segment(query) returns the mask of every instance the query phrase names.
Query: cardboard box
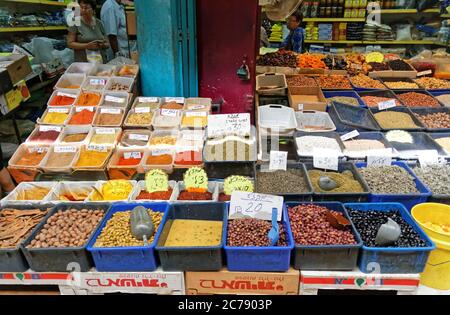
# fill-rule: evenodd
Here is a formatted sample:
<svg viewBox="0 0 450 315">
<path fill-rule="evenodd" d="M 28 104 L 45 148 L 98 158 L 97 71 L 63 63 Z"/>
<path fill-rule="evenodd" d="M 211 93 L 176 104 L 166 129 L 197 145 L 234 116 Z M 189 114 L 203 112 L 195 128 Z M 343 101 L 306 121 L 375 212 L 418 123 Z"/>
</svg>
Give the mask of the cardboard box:
<svg viewBox="0 0 450 315">
<path fill-rule="evenodd" d="M 286 95 L 287 83 L 285 75 L 286 74 L 276 73 L 273 74 L 264 74 L 256 76 L 256 89 L 259 94 L 264 95 Z"/>
<path fill-rule="evenodd" d="M 292 108 L 296 111 L 303 110 L 312 110 L 326 112 L 327 108 L 327 102 L 325 97 L 322 91 L 319 87 L 288 87 L 288 94 L 290 106 Z M 319 101 L 310 101 L 305 99 L 304 95 L 313 95 L 318 97 Z"/>
<path fill-rule="evenodd" d="M 8 73 L 11 84 L 14 85 L 20 81 L 25 79 L 31 72 L 32 74 L 32 69 L 27 55 L 23 55 L 14 54 L 9 56 L 0 56 L 0 68 L 4 68 Z M 5 92 L 7 91 L 2 91 Z"/>
<path fill-rule="evenodd" d="M 0 96 L 0 112 L 4 115 L 18 107 L 22 102 L 28 100 L 31 96 L 28 88 L 25 81 L 21 81 L 14 86 L 12 90 Z"/>
<path fill-rule="evenodd" d="M 135 12 L 127 12 L 127 29 L 128 35 L 133 35 L 133 36 L 137 35 L 136 18 Z"/>
<path fill-rule="evenodd" d="M 211 294 L 235 294 L 244 295 L 248 294 L 269 295 L 294 295 L 298 294 L 299 284 L 299 271 L 292 269 L 284 273 L 274 272 L 234 272 L 224 269 L 217 272 L 186 272 L 186 294 L 192 295 Z"/>
</svg>

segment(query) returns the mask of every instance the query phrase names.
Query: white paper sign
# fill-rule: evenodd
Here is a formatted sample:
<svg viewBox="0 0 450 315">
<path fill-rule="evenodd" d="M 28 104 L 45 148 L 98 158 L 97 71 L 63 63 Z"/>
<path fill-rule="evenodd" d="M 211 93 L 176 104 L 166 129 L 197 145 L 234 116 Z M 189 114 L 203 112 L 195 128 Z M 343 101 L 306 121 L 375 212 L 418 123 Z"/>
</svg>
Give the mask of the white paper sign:
<svg viewBox="0 0 450 315">
<path fill-rule="evenodd" d="M 127 159 L 141 159 L 142 157 L 142 156 L 141 152 L 124 152 L 124 158 Z"/>
<path fill-rule="evenodd" d="M 423 76 L 427 75 L 432 74 L 432 70 L 428 70 L 420 72 L 417 73 L 417 77 Z"/>
<path fill-rule="evenodd" d="M 50 108 L 49 107 L 48 112 L 61 113 L 68 113 L 69 109 L 67 108 Z"/>
<path fill-rule="evenodd" d="M 90 151 L 107 152 L 108 150 L 108 146 L 102 145 L 96 145 L 90 144 L 89 146 L 88 144 L 87 150 Z"/>
<path fill-rule="evenodd" d="M 297 109 L 298 107 L 298 111 L 303 111 L 304 109 L 304 104 L 298 104 L 297 107 L 298 105 Z"/>
<path fill-rule="evenodd" d="M 424 151 L 420 151 L 419 156 L 418 154 L 419 163 L 422 168 L 432 165 L 440 165 L 439 154 L 436 150 L 422 150 Z"/>
<path fill-rule="evenodd" d="M 76 147 L 72 146 L 55 146 L 54 148 L 54 152 L 57 153 L 72 153 L 76 152 Z"/>
<path fill-rule="evenodd" d="M 138 107 L 134 109 L 135 113 L 150 113 L 150 108 L 148 107 Z"/>
<path fill-rule="evenodd" d="M 101 108 L 101 113 L 104 114 L 102 113 L 113 114 L 121 114 L 121 110 L 118 108 Z"/>
<path fill-rule="evenodd" d="M 161 116 L 175 117 L 179 114 L 179 110 L 169 109 L 161 109 Z"/>
<path fill-rule="evenodd" d="M 248 217 L 271 221 L 272 217 L 272 209 L 277 208 L 277 220 L 281 221 L 282 216 L 283 202 L 284 201 L 283 197 L 271 195 L 252 193 L 235 191 L 232 193 L 229 212 L 229 219 Z"/>
<path fill-rule="evenodd" d="M 212 115 L 208 115 L 208 127 L 207 129 L 208 137 L 215 137 L 229 135 L 249 135 L 251 132 L 251 119 L 249 113 L 242 113 L 240 114 L 234 114 Z"/>
<path fill-rule="evenodd" d="M 105 135 L 115 134 L 116 132 L 114 128 L 99 128 L 95 130 L 96 134 L 100 134 Z"/>
<path fill-rule="evenodd" d="M 151 151 L 151 155 L 153 156 L 168 155 L 172 155 L 173 151 L 173 149 L 167 148 L 163 148 L 159 149 L 154 149 Z"/>
<path fill-rule="evenodd" d="M 197 112 L 187 112 L 185 113 L 186 117 L 205 117 L 207 116 L 207 112 L 204 112 L 201 111 Z"/>
<path fill-rule="evenodd" d="M 129 139 L 134 140 L 144 141 L 148 141 L 149 140 L 149 136 L 148 135 L 134 134 L 130 134 L 129 137 Z"/>
<path fill-rule="evenodd" d="M 66 97 L 68 97 L 74 99 L 78 96 L 75 95 L 62 92 L 57 92 L 57 96 Z"/>
<path fill-rule="evenodd" d="M 165 101 L 168 102 L 174 102 L 180 104 L 184 104 L 185 100 L 185 98 L 181 97 L 169 97 L 165 98 Z"/>
<path fill-rule="evenodd" d="M 75 111 L 78 112 L 82 112 L 80 111 L 87 110 L 92 112 L 94 111 L 94 107 L 75 107 Z"/>
<path fill-rule="evenodd" d="M 62 128 L 63 127 L 51 126 L 40 126 L 39 129 L 39 131 L 43 132 L 48 131 L 55 131 L 60 132 Z"/>
<path fill-rule="evenodd" d="M 356 130 L 353 131 L 348 133 L 341 136 L 341 140 L 344 141 L 357 137 L 360 135 L 358 131 Z"/>
<path fill-rule="evenodd" d="M 387 149 L 383 149 L 373 150 L 369 151 L 367 157 L 367 165 L 368 167 L 372 166 L 376 167 L 377 166 L 390 166 L 392 163 L 392 149 L 388 148 Z"/>
<path fill-rule="evenodd" d="M 139 97 L 138 99 L 138 103 L 156 103 L 158 102 L 158 98 L 156 97 Z"/>
<path fill-rule="evenodd" d="M 378 103 L 378 106 L 379 110 L 385 110 L 391 108 L 396 107 L 396 101 L 393 99 L 390 100 Z"/>
<path fill-rule="evenodd" d="M 105 79 L 90 79 L 90 85 L 106 85 L 106 81 L 107 82 Z"/>
<path fill-rule="evenodd" d="M 338 171 L 338 162 L 339 152 L 335 150 L 328 149 L 314 148 L 313 151 L 313 164 L 315 168 L 323 169 L 328 170 Z"/>
<path fill-rule="evenodd" d="M 106 95 L 105 97 L 105 101 L 109 102 L 118 103 L 124 103 L 126 99 L 112 96 L 110 95 Z"/>
<path fill-rule="evenodd" d="M 284 151 L 270 151 L 270 160 L 269 169 L 272 170 L 282 170 L 286 171 L 287 167 L 287 162 L 288 152 Z"/>
</svg>

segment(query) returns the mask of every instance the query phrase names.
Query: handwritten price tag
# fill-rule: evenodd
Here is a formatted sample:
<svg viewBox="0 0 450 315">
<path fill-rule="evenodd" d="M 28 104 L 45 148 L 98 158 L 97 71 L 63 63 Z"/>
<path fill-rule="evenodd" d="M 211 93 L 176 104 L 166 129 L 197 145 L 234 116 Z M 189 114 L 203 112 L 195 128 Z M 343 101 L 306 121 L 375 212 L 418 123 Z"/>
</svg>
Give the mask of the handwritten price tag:
<svg viewBox="0 0 450 315">
<path fill-rule="evenodd" d="M 76 152 L 76 147 L 72 146 L 55 146 L 54 148 L 54 152 L 57 153 L 72 153 Z"/>
<path fill-rule="evenodd" d="M 231 196 L 231 200 L 229 212 L 229 219 L 248 217 L 271 221 L 272 217 L 272 209 L 277 208 L 277 221 L 281 221 L 282 216 L 283 202 L 284 201 L 283 197 L 271 195 L 234 191 Z"/>
<path fill-rule="evenodd" d="M 208 134 L 208 137 L 214 137 L 230 135 L 249 135 L 251 131 L 251 123 L 250 114 L 246 113 L 241 114 L 234 114 L 212 115 L 208 115 L 208 126 L 207 130 Z"/>
<path fill-rule="evenodd" d="M 96 134 L 107 135 L 115 134 L 116 132 L 114 128 L 99 128 L 95 130 L 95 132 Z"/>
<path fill-rule="evenodd" d="M 360 135 L 358 131 L 356 130 L 353 131 L 348 133 L 341 136 L 341 140 L 344 141 L 357 137 Z"/>
<path fill-rule="evenodd" d="M 158 169 L 156 169 L 149 171 L 145 176 L 145 180 L 146 190 L 150 193 L 164 191 L 168 191 L 169 187 L 168 179 L 168 175 L 163 171 Z"/>
<path fill-rule="evenodd" d="M 50 108 L 49 107 L 48 112 L 61 113 L 68 113 L 69 109 L 65 108 Z"/>
<path fill-rule="evenodd" d="M 323 169 L 328 170 L 338 171 L 338 158 L 339 154 L 340 153 L 335 150 L 325 149 L 314 148 L 313 151 L 313 163 L 315 168 Z"/>
<path fill-rule="evenodd" d="M 160 100 L 156 97 L 139 97 L 138 99 L 138 103 L 156 103 Z"/>
<path fill-rule="evenodd" d="M 88 145 L 87 150 L 89 151 L 106 152 L 108 151 L 108 146 L 100 145 L 94 145 L 90 144 L 92 145 Z"/>
<path fill-rule="evenodd" d="M 39 131 L 43 132 L 50 131 L 54 131 L 61 132 L 62 128 L 63 127 L 51 126 L 40 126 L 39 129 Z"/>
<path fill-rule="evenodd" d="M 184 182 L 186 189 L 200 189 L 206 191 L 207 191 L 208 187 L 208 178 L 206 172 L 201 168 L 195 167 L 191 168 L 185 172 L 184 177 Z"/>
<path fill-rule="evenodd" d="M 147 141 L 149 140 L 149 136 L 148 135 L 134 134 L 130 134 L 129 137 L 129 139 L 134 140 L 143 141 Z"/>
<path fill-rule="evenodd" d="M 107 80 L 103 79 L 90 79 L 90 85 L 104 85 L 102 86 L 106 85 Z"/>
<path fill-rule="evenodd" d="M 75 110 L 77 113 L 83 111 L 83 110 L 87 110 L 91 112 L 95 111 L 94 110 L 94 107 L 75 107 Z"/>
<path fill-rule="evenodd" d="M 270 151 L 270 160 L 269 169 L 272 170 L 282 170 L 286 171 L 287 167 L 287 162 L 288 152 L 284 151 Z"/>
<path fill-rule="evenodd" d="M 173 153 L 173 149 L 166 148 L 163 148 L 159 149 L 154 149 L 151 151 L 151 155 L 154 156 L 168 155 L 172 155 Z"/>
<path fill-rule="evenodd" d="M 396 107 L 396 101 L 393 99 L 390 100 L 378 103 L 378 106 L 379 110 L 385 110 L 391 108 Z"/>
<path fill-rule="evenodd" d="M 432 74 L 432 70 L 427 70 L 425 71 L 419 72 L 417 73 L 417 77 L 428 75 Z"/>
<path fill-rule="evenodd" d="M 230 176 L 225 179 L 223 187 L 224 189 L 224 193 L 227 195 L 232 195 L 233 191 L 248 192 L 253 192 L 254 190 L 254 186 L 252 182 L 249 178 L 242 176 Z"/>
<path fill-rule="evenodd" d="M 179 114 L 179 110 L 169 109 L 161 109 L 161 116 L 175 117 Z"/>
<path fill-rule="evenodd" d="M 368 167 L 373 166 L 390 166 L 392 163 L 392 149 L 388 148 L 389 149 L 372 150 L 368 152 L 367 161 L 367 165 Z"/>
<path fill-rule="evenodd" d="M 127 159 L 141 159 L 142 157 L 142 156 L 141 152 L 124 152 L 124 158 Z"/>
<path fill-rule="evenodd" d="M 66 97 L 74 99 L 78 96 L 72 94 L 61 92 L 57 92 L 57 96 Z"/>
<path fill-rule="evenodd" d="M 185 113 L 186 117 L 205 117 L 207 116 L 207 112 L 203 112 L 199 111 L 200 112 L 187 112 Z"/>
<path fill-rule="evenodd" d="M 109 95 L 105 96 L 105 101 L 109 102 L 118 103 L 123 103 L 125 102 L 125 98 L 120 98 Z"/>
<path fill-rule="evenodd" d="M 187 108 L 190 110 L 198 110 L 204 109 L 208 108 L 204 105 L 191 105 Z"/>
</svg>

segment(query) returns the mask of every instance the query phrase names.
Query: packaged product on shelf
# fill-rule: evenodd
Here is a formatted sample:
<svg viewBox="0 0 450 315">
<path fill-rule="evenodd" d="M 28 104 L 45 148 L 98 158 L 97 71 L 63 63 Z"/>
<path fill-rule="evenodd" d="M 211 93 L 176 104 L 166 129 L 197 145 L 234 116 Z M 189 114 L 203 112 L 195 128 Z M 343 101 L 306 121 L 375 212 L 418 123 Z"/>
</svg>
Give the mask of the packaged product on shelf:
<svg viewBox="0 0 450 315">
<path fill-rule="evenodd" d="M 151 135 L 151 131 L 147 130 L 139 130 L 135 129 L 137 130 L 127 130 L 123 132 L 122 137 L 120 141 L 120 145 L 124 147 L 129 147 L 138 146 L 136 147 L 146 146 L 148 143 Z"/>
<path fill-rule="evenodd" d="M 72 113 L 67 125 L 91 125 L 93 121 L 96 111 L 94 107 L 76 107 L 72 109 Z"/>
<path fill-rule="evenodd" d="M 92 106 L 98 106 L 100 103 L 102 96 L 100 93 L 83 91 L 84 92 L 81 92 L 76 102 L 75 103 L 76 106 L 85 106 L 83 107 Z"/>
<path fill-rule="evenodd" d="M 96 185 L 96 189 L 92 192 L 88 199 L 91 201 L 113 201 L 128 200 L 128 198 L 133 189 L 134 181 L 120 180 L 110 180 L 105 182 L 101 182 Z"/>
<path fill-rule="evenodd" d="M 107 107 L 103 107 L 97 110 L 97 114 L 94 120 L 94 124 L 95 126 L 104 127 L 120 127 L 124 118 L 125 113 L 123 109 L 119 108 Z"/>
</svg>

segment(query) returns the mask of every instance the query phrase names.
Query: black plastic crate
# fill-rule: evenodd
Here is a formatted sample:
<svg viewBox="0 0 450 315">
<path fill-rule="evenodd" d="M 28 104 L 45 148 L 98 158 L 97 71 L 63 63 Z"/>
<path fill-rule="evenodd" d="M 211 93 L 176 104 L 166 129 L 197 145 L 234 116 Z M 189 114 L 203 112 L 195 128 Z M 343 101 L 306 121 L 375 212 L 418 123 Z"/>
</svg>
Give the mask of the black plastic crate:
<svg viewBox="0 0 450 315">
<path fill-rule="evenodd" d="M 380 125 L 381 129 L 384 131 L 398 130 L 411 131 L 422 131 L 426 128 L 425 127 L 421 122 L 413 113 L 409 108 L 405 107 L 396 107 L 383 110 L 383 111 L 394 112 L 400 112 L 408 114 L 412 119 L 415 124 L 416 124 L 417 128 L 384 128 Z M 373 108 L 369 109 L 371 110 L 374 116 L 378 113 L 381 112 L 378 108 Z"/>
<path fill-rule="evenodd" d="M 291 106 L 289 104 L 289 100 L 287 96 L 279 96 L 275 95 L 271 96 L 267 95 L 259 95 L 259 106 L 263 106 L 273 104 L 277 104 L 282 105 L 287 107 Z"/>
<path fill-rule="evenodd" d="M 260 145 L 262 154 L 261 161 L 270 161 L 270 152 L 272 147 L 272 142 L 276 142 L 273 145 L 276 149 L 274 150 L 283 151 L 288 151 L 288 161 L 297 161 L 297 156 L 295 140 L 293 137 L 282 136 L 276 137 L 271 138 L 271 137 L 262 136 Z"/>
<path fill-rule="evenodd" d="M 25 237 L 15 248 L 7 249 L 0 249 L 0 272 L 23 272 L 29 269 L 29 266 L 21 250 L 21 244 L 26 241 Z M 47 205 L 16 205 L 4 206 L 0 208 L 0 213 L 5 209 L 30 210 L 35 209 L 44 210 L 48 209 L 50 210 L 47 214 L 43 219 L 44 222 L 48 217 L 54 205 L 49 204 Z M 32 230 L 30 236 L 35 229 L 39 226 L 39 222 Z"/>
<path fill-rule="evenodd" d="M 359 234 L 352 222 L 343 204 L 339 202 L 325 202 L 303 203 L 289 202 L 285 205 L 290 208 L 302 205 L 312 204 L 323 207 L 342 213 L 344 217 L 348 219 L 351 223 L 351 230 L 357 244 L 351 245 L 320 245 L 315 246 L 311 245 L 295 245 L 293 255 L 293 263 L 295 269 L 306 270 L 329 270 L 348 271 L 352 270 L 356 267 L 359 251 L 363 244 Z"/>
<path fill-rule="evenodd" d="M 223 267 L 224 263 L 223 248 L 226 241 L 226 228 L 228 213 L 228 207 L 226 203 L 213 202 L 215 203 L 208 203 L 174 204 L 169 208 L 165 221 L 163 223 L 163 229 L 157 242 L 156 250 L 158 253 L 163 270 L 168 271 L 218 271 Z M 222 242 L 217 246 L 191 247 L 168 247 L 164 246 L 172 224 L 175 219 L 223 221 L 222 234 Z"/>
<path fill-rule="evenodd" d="M 415 115 L 421 115 L 420 116 L 424 115 L 440 113 L 445 113 L 450 116 L 450 108 L 446 107 L 441 107 L 443 108 L 411 108 L 412 113 L 414 114 L 418 120 L 423 124 L 426 129 L 427 132 L 450 132 L 450 128 L 435 128 L 435 129 L 427 127 L 424 123 L 422 123 L 422 119 Z"/>
<path fill-rule="evenodd" d="M 79 247 L 49 248 L 26 248 L 37 235 L 44 226 L 50 217 L 60 210 L 65 211 L 72 209 L 76 209 L 80 210 L 85 209 L 96 209 L 103 210 L 106 214 L 110 207 L 110 204 L 106 203 L 85 203 L 81 204 L 77 203 L 66 203 L 55 206 L 45 220 L 44 219 L 21 246 L 22 251 L 31 269 L 37 272 L 63 272 L 68 271 L 68 267 L 74 263 L 78 264 L 80 272 L 88 272 L 93 266 L 93 262 L 91 254 L 86 249 L 87 245 L 100 225 L 101 221 L 93 231 L 90 237 L 83 246 Z"/>
<path fill-rule="evenodd" d="M 251 177 L 249 178 L 254 178 L 255 174 L 254 173 L 255 162 L 244 161 L 242 162 L 205 162 L 204 168 L 207 174 L 209 179 L 224 179 L 230 176 L 238 174 L 242 176 Z"/>
<path fill-rule="evenodd" d="M 350 162 L 340 162 L 338 165 L 338 172 L 341 173 L 347 170 L 351 171 L 355 179 L 360 183 L 363 188 L 364 192 L 335 193 L 322 193 L 314 191 L 314 185 L 313 188 L 313 200 L 319 202 L 335 201 L 340 202 L 366 202 L 369 198 L 370 193 L 370 189 L 362 176 L 358 171 L 354 163 Z M 313 163 L 305 163 L 306 171 L 317 169 L 313 167 Z M 311 180 L 308 175 L 309 180 Z"/>
<path fill-rule="evenodd" d="M 349 132 L 355 130 L 360 132 L 371 131 L 380 131 L 381 128 L 373 116 L 370 110 L 363 108 L 336 102 L 333 102 L 329 109 L 329 114 L 333 121 L 336 127 L 336 132 Z"/>
</svg>

